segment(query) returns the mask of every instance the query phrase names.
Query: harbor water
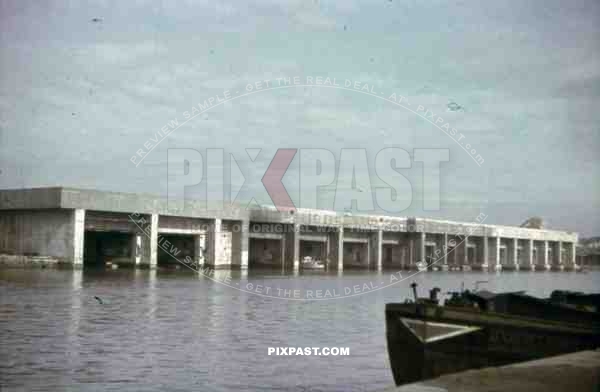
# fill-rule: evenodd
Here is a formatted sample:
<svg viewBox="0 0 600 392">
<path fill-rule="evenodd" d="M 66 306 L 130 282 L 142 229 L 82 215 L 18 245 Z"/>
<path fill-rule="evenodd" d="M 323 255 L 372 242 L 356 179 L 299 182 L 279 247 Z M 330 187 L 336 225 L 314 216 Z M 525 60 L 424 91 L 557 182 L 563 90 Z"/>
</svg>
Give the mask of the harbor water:
<svg viewBox="0 0 600 392">
<path fill-rule="evenodd" d="M 531 295 L 546 296 L 556 289 L 596 292 L 600 286 L 600 271 L 576 272 L 435 272 L 421 273 L 382 290 L 364 292 L 360 295 L 317 301 L 302 301 L 265 297 L 236 290 L 187 271 L 109 270 L 29 270 L 5 269 L 0 271 L 0 382 L 3 391 L 191 391 L 378 391 L 394 385 L 386 351 L 384 308 L 386 302 L 398 302 L 413 297 L 409 284 L 415 280 L 422 296 L 427 296 L 427 289 L 437 286 L 444 292 L 473 288 L 479 280 L 479 287 L 494 291 L 526 290 Z M 232 282 L 300 290 L 324 290 L 354 286 L 381 279 L 381 273 L 373 272 L 316 273 L 294 274 L 250 271 L 246 274 L 231 272 Z M 268 347 L 349 347 L 349 356 L 276 356 L 267 354 Z"/>
</svg>

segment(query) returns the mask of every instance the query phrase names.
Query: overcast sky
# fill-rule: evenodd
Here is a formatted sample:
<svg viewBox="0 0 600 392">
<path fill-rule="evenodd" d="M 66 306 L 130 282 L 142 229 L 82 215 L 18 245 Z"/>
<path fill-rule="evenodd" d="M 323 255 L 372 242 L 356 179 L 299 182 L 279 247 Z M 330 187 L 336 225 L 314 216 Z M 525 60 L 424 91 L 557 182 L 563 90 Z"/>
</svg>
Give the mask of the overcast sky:
<svg viewBox="0 0 600 392">
<path fill-rule="evenodd" d="M 245 170 L 255 171 L 259 180 L 278 148 L 329 148 L 338 158 L 342 148 L 366 148 L 371 167 L 379 149 L 398 146 L 412 153 L 414 148 L 448 148 L 451 158 L 441 168 L 441 210 L 423 211 L 422 165 L 414 161 L 411 169 L 400 170 L 413 184 L 412 205 L 402 215 L 424 215 L 471 221 L 482 211 L 489 216 L 487 223 L 518 225 L 530 216 L 541 215 L 549 227 L 577 231 L 584 235 L 600 235 L 600 163 L 600 4 L 596 1 L 535 1 L 453 2 L 390 0 L 370 1 L 302 1 L 280 2 L 272 0 L 151 2 L 141 1 L 0 1 L 0 188 L 60 185 L 118 191 L 167 194 L 167 152 L 169 148 L 195 148 L 203 154 L 206 148 L 222 148 Z M 249 82 L 293 76 L 319 76 L 365 82 L 387 96 L 394 92 L 428 108 L 459 130 L 485 161 L 480 167 L 452 139 L 419 116 L 380 99 L 345 90 L 303 87 L 261 92 L 220 105 L 184 125 L 162 142 L 137 168 L 129 158 L 164 125 L 199 103 L 226 90 L 242 91 Z M 283 180 L 293 200 L 298 200 L 298 155 Z M 332 208 L 333 186 L 319 195 L 320 207 Z M 187 197 L 204 199 L 206 190 L 202 184 L 188 190 Z M 263 148 L 255 162 L 250 160 L 245 148 Z M 464 110 L 448 111 L 450 102 L 462 106 Z M 255 181 L 249 187 L 263 187 Z"/>
</svg>

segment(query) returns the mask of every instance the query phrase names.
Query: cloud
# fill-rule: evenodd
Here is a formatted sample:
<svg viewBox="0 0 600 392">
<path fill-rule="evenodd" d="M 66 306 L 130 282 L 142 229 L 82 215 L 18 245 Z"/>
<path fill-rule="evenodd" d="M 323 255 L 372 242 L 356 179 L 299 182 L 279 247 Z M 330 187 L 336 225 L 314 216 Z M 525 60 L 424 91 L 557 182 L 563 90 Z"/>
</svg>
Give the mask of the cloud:
<svg viewBox="0 0 600 392">
<path fill-rule="evenodd" d="M 493 13 L 475 5 L 468 10 L 457 4 L 377 4 L 365 1 L 280 3 L 270 0 L 251 1 L 166 3 L 159 9 L 154 2 L 118 3 L 89 2 L 86 7 L 51 1 L 40 5 L 5 3 L 0 22 L 0 153 L 5 169 L 3 186 L 53 184 L 88 185 L 105 189 L 164 193 L 165 185 L 160 168 L 169 147 L 223 147 L 241 157 L 247 147 L 262 147 L 267 156 L 280 147 L 326 147 L 338 154 L 342 147 L 365 147 L 371 156 L 383 147 L 422 148 L 450 148 L 452 160 L 445 167 L 443 182 L 448 217 L 463 217 L 458 200 L 474 200 L 503 212 L 494 219 L 519 223 L 528 208 L 573 230 L 600 231 L 599 223 L 585 218 L 595 214 L 599 166 L 596 157 L 600 142 L 597 130 L 599 91 L 598 27 L 589 22 L 598 5 L 578 10 L 577 6 L 560 5 L 562 12 L 542 21 L 530 6 L 515 2 L 496 4 Z M 227 89 L 245 89 L 246 83 L 295 75 L 328 76 L 374 84 L 377 90 L 404 95 L 412 102 L 422 103 L 459 130 L 486 160 L 479 169 L 462 149 L 419 116 L 380 100 L 352 92 L 318 88 L 294 88 L 262 92 L 218 107 L 189 122 L 164 141 L 138 169 L 129 164 L 129 157 L 164 124 L 200 102 Z M 422 167 L 416 162 L 405 174 L 414 181 L 416 198 Z M 577 217 L 556 211 L 553 199 L 578 208 Z M 449 101 L 468 108 L 465 112 L 447 112 Z M 518 213 L 511 213 L 507 206 L 521 202 Z M 92 17 L 102 17 L 102 24 L 88 23 Z M 345 32 L 338 30 L 341 23 L 352 27 Z M 547 9 L 554 9 L 560 3 L 550 2 Z M 578 29 L 571 20 L 583 21 Z M 291 167 L 290 178 L 298 174 Z"/>
</svg>

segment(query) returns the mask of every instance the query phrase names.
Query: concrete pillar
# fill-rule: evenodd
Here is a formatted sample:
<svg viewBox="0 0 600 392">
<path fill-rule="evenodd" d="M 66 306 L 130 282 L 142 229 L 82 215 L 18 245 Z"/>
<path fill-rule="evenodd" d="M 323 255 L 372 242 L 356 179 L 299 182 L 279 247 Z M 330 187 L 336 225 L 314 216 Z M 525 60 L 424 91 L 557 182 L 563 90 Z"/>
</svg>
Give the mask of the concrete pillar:
<svg viewBox="0 0 600 392">
<path fill-rule="evenodd" d="M 330 264 L 332 255 L 331 254 L 331 248 L 330 233 L 327 233 L 325 247 L 325 266 L 328 271 L 331 267 Z"/>
<path fill-rule="evenodd" d="M 244 270 L 248 269 L 249 257 L 249 221 L 243 221 L 240 230 L 240 244 L 239 248 L 240 252 L 240 270 Z"/>
<path fill-rule="evenodd" d="M 371 234 L 368 238 L 368 241 L 366 249 L 366 255 L 367 269 L 370 269 L 374 262 L 372 262 L 371 257 L 371 248 L 373 247 L 372 245 L 374 241 L 372 240 L 372 236 Z"/>
<path fill-rule="evenodd" d="M 443 241 L 444 245 L 442 248 L 444 254 L 443 257 L 443 264 L 446 265 L 448 264 L 448 235 L 449 234 L 445 233 L 443 235 Z"/>
<path fill-rule="evenodd" d="M 157 266 L 158 241 L 158 214 L 151 214 L 150 233 L 150 249 L 149 268 L 154 270 Z"/>
<path fill-rule="evenodd" d="M 546 270 L 549 270 L 551 267 L 549 263 L 548 252 L 549 254 L 549 245 L 548 241 L 544 241 L 544 264 Z"/>
<path fill-rule="evenodd" d="M 520 266 L 519 260 L 518 257 L 518 240 L 517 238 L 513 238 L 512 245 L 512 259 L 514 267 L 515 270 L 519 270 Z"/>
<path fill-rule="evenodd" d="M 417 245 L 418 251 L 417 258 L 417 262 L 426 262 L 425 257 L 425 243 L 426 233 L 421 231 L 418 235 Z"/>
<path fill-rule="evenodd" d="M 489 267 L 489 249 L 488 238 L 486 234 L 483 238 L 483 254 L 482 267 L 485 268 Z"/>
<path fill-rule="evenodd" d="M 281 241 L 281 265 L 282 271 L 285 271 L 286 261 L 286 243 L 287 239 L 286 238 L 286 234 L 284 234 Z"/>
<path fill-rule="evenodd" d="M 300 225 L 295 223 L 293 225 L 292 245 L 293 269 L 295 271 L 299 271 L 300 267 Z"/>
<path fill-rule="evenodd" d="M 207 248 L 208 252 L 205 262 L 206 263 L 215 268 L 220 263 L 219 256 L 219 250 L 223 249 L 222 238 L 222 219 L 216 218 L 211 229 L 207 234 Z"/>
<path fill-rule="evenodd" d="M 458 259 L 457 260 L 457 264 L 462 267 L 468 264 L 467 258 L 468 254 L 468 246 L 467 248 L 468 242 L 468 237 L 464 237 L 457 245 L 457 255 Z"/>
<path fill-rule="evenodd" d="M 142 254 L 143 239 L 144 241 L 143 234 L 139 233 L 135 233 L 131 239 L 131 263 L 136 266 L 139 266 L 141 263 L 143 252 Z"/>
<path fill-rule="evenodd" d="M 79 267 L 83 266 L 84 244 L 85 222 L 85 209 L 75 209 L 73 215 L 73 263 L 74 267 Z"/>
<path fill-rule="evenodd" d="M 374 249 L 375 253 L 374 258 L 377 271 L 381 271 L 382 269 L 382 248 L 383 236 L 383 232 L 380 228 L 375 234 L 375 244 Z"/>
<path fill-rule="evenodd" d="M 501 260 L 500 258 L 500 254 L 501 238 L 498 236 L 496 236 L 495 241 L 495 258 L 496 262 L 495 267 L 496 270 L 501 270 L 502 268 Z"/>
<path fill-rule="evenodd" d="M 337 256 L 338 258 L 337 263 L 338 261 L 337 267 L 338 271 L 342 271 L 343 269 L 344 244 L 344 229 L 343 227 L 339 227 L 338 231 L 337 244 Z"/>
<path fill-rule="evenodd" d="M 535 262 L 533 257 L 534 245 L 534 241 L 535 240 L 531 239 L 527 242 L 527 254 L 529 267 L 533 272 L 535 269 Z"/>
<path fill-rule="evenodd" d="M 205 261 L 206 245 L 206 236 L 201 234 L 195 234 L 194 237 L 194 264 L 198 267 L 203 266 Z"/>
<path fill-rule="evenodd" d="M 574 242 L 571 243 L 570 259 L 571 267 L 575 269 L 577 265 L 576 260 L 576 243 Z"/>
</svg>

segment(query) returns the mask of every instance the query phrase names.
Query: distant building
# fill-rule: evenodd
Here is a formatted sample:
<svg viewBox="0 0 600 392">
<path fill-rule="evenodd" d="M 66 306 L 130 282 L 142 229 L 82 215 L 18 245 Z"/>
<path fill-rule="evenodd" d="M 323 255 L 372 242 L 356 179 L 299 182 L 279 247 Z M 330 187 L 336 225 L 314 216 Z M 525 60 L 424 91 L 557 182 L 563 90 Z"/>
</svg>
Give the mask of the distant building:
<svg viewBox="0 0 600 392">
<path fill-rule="evenodd" d="M 536 229 L 542 229 L 544 228 L 543 219 L 540 217 L 532 217 L 528 219 L 523 223 L 522 223 L 520 227 Z"/>
<path fill-rule="evenodd" d="M 592 265 L 600 265 L 600 237 L 593 237 L 581 239 L 580 238 L 576 253 L 577 263 L 578 264 L 587 266 Z"/>
</svg>

